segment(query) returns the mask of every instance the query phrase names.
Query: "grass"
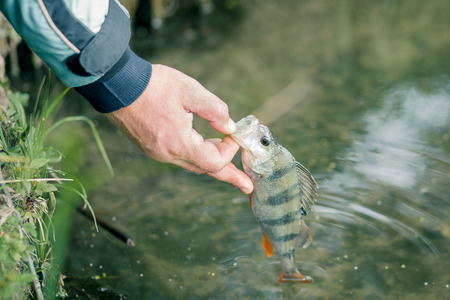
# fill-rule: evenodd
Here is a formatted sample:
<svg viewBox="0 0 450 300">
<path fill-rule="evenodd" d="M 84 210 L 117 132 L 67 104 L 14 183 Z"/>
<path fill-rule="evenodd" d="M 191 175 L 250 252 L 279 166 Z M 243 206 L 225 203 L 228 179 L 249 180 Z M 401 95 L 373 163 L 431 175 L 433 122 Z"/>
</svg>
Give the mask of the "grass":
<svg viewBox="0 0 450 300">
<path fill-rule="evenodd" d="M 45 144 L 45 138 L 60 125 L 69 122 L 86 122 L 90 128 L 103 158 L 111 174 L 113 170 L 98 133 L 92 121 L 83 116 L 67 117 L 54 122 L 50 122 L 53 113 L 69 89 L 67 89 L 54 100 L 49 101 L 50 87 L 50 76 L 42 81 L 31 115 L 26 115 L 25 110 L 30 98 L 28 94 L 8 92 L 9 105 L 0 112 L 0 189 L 0 299 L 18 299 L 31 298 L 44 299 L 43 286 L 56 286 L 59 274 L 53 250 L 56 238 L 54 222 L 55 207 L 62 205 L 58 198 L 65 199 L 63 191 L 69 191 L 80 197 L 86 206 L 93 212 L 87 198 L 87 194 L 81 182 L 64 171 L 53 168 L 64 158 L 61 152 Z M 51 288 L 45 299 L 55 297 L 54 292 Z M 7 83 L 3 82 L 2 84 L 7 90 Z"/>
</svg>

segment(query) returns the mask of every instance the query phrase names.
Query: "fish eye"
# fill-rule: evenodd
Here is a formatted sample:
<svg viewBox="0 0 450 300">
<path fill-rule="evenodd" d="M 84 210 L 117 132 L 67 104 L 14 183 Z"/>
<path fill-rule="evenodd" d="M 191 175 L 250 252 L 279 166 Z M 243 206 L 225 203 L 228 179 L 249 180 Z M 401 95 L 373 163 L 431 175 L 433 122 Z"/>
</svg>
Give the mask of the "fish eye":
<svg viewBox="0 0 450 300">
<path fill-rule="evenodd" d="M 269 137 L 263 136 L 260 141 L 260 142 L 263 146 L 267 146 L 266 147 L 270 145 L 270 140 L 267 138 Z"/>
</svg>

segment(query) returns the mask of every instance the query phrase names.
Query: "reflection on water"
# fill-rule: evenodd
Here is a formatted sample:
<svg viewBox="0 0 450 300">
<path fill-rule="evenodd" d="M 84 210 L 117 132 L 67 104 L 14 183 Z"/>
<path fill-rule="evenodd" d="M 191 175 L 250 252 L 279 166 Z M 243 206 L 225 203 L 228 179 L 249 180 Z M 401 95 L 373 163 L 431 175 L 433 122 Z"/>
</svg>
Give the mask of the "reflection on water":
<svg viewBox="0 0 450 300">
<path fill-rule="evenodd" d="M 125 169 L 137 165 L 147 165 L 146 160 L 134 152 L 128 164 L 118 163 L 125 153 L 116 152 L 117 138 L 113 132 L 110 147 L 121 170 L 113 182 L 104 184 L 90 192 L 90 199 L 100 216 L 133 236 L 137 247 L 125 246 L 103 231 L 95 234 L 91 224 L 81 217 L 77 218 L 67 264 L 68 284 L 101 297 L 136 299 L 442 299 L 450 297 L 449 253 L 450 249 L 450 184 L 450 94 L 448 77 L 441 65 L 449 67 L 448 52 L 449 5 L 442 9 L 417 1 L 376 4 L 366 1 L 342 1 L 337 4 L 324 1 L 256 1 L 246 7 L 246 16 L 232 40 L 222 40 L 220 47 L 196 50 L 172 49 L 157 54 L 151 59 L 172 64 L 196 76 L 211 89 L 229 101 L 231 114 L 237 119 L 253 111 L 307 69 L 314 92 L 270 126 L 276 135 L 295 157 L 312 171 L 320 186 L 318 202 L 306 221 L 313 234 L 311 247 L 296 251 L 297 265 L 302 273 L 314 277 L 314 283 L 306 285 L 277 284 L 281 265 L 276 257 L 267 258 L 262 246 L 261 234 L 246 197 L 228 185 L 176 169 L 150 164 L 154 169 L 135 177 Z M 211 132 L 199 122 L 199 129 L 207 133 Z"/>
<path fill-rule="evenodd" d="M 343 201 L 335 198 L 329 203 L 335 203 L 339 209 L 318 207 L 317 214 L 322 215 L 339 214 L 339 210 L 348 219 L 376 227 L 382 224 L 389 226 L 403 236 L 422 248 L 421 242 L 436 254 L 440 252 L 424 235 L 401 221 L 406 217 L 423 222 L 427 221 L 434 229 L 448 234 L 450 228 L 445 223 L 427 212 L 427 198 L 432 182 L 437 180 L 438 174 L 432 174 L 440 171 L 427 168 L 427 162 L 446 157 L 445 149 L 439 147 L 442 141 L 447 141 L 449 137 L 447 130 L 449 125 L 450 103 L 448 96 L 443 94 L 433 95 L 422 95 L 414 89 L 405 90 L 399 89 L 393 93 L 386 95 L 381 109 L 376 109 L 363 116 L 366 121 L 366 130 L 364 135 L 361 139 L 354 142 L 344 160 L 349 163 L 344 172 L 333 176 L 333 180 L 339 182 L 339 187 L 333 187 L 333 191 L 340 190 L 353 191 L 357 188 L 359 193 L 363 190 L 362 201 L 358 203 Z M 409 195 L 406 201 L 389 196 L 378 197 L 379 191 L 390 191 L 398 190 L 403 194 Z M 429 140 L 431 136 L 438 138 L 430 144 Z M 374 209 L 363 206 L 359 203 L 367 205 Z M 380 209 L 386 214 L 378 213 Z M 349 210 L 355 214 L 348 214 Z M 337 218 L 336 222 L 343 221 Z M 348 211 L 342 208 L 347 207 Z"/>
<path fill-rule="evenodd" d="M 354 148 L 352 152 L 355 160 L 355 169 L 365 175 L 369 181 L 379 181 L 402 188 L 412 188 L 417 185 L 420 178 L 426 170 L 425 162 L 428 157 L 442 157 L 445 153 L 440 149 L 428 144 L 428 136 L 433 134 L 433 132 L 448 129 L 449 123 L 448 117 L 450 112 L 450 100 L 446 94 L 428 95 L 419 94 L 414 88 L 405 90 L 400 88 L 386 97 L 384 106 L 382 110 L 367 115 L 367 135 Z M 449 138 L 442 135 L 441 138 Z"/>
</svg>

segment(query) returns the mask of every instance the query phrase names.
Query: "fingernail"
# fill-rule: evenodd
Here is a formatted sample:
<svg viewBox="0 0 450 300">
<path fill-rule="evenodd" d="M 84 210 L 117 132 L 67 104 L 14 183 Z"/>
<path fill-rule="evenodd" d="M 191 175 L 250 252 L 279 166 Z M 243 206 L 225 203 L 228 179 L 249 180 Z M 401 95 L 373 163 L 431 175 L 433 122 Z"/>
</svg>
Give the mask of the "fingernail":
<svg viewBox="0 0 450 300">
<path fill-rule="evenodd" d="M 239 188 L 241 192 L 243 192 L 245 194 L 249 194 L 253 191 L 247 187 L 242 187 L 240 188 Z"/>
<path fill-rule="evenodd" d="M 230 131 L 230 133 L 234 133 L 237 129 L 237 128 L 236 124 L 231 118 L 228 123 L 228 127 Z"/>
</svg>

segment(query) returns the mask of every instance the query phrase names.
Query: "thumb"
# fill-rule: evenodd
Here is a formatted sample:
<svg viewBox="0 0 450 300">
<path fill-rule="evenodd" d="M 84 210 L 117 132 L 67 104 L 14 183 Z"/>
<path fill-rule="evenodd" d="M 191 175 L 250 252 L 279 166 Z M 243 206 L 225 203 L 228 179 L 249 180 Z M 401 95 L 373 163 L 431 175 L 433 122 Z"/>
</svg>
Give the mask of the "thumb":
<svg viewBox="0 0 450 300">
<path fill-rule="evenodd" d="M 218 131 L 225 134 L 230 134 L 236 132 L 236 125 L 234 121 L 230 118 L 228 111 L 228 107 L 225 103 L 212 93 L 207 90 L 201 85 L 201 95 L 195 98 L 191 98 L 188 104 L 185 108 L 205 119 L 208 120 L 213 128 Z"/>
</svg>

